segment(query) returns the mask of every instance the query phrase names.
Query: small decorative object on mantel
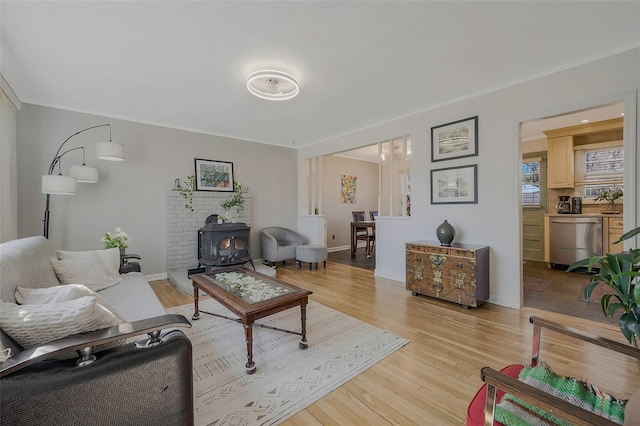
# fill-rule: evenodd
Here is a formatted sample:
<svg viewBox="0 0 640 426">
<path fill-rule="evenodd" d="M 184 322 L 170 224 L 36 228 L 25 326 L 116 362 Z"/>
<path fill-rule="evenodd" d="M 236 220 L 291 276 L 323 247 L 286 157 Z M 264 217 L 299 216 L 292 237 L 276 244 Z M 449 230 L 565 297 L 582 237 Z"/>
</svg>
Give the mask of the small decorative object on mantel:
<svg viewBox="0 0 640 426">
<path fill-rule="evenodd" d="M 601 213 L 606 214 L 619 214 L 620 212 L 618 208 L 615 203 L 616 200 L 623 197 L 623 192 L 622 188 L 616 186 L 612 186 L 614 187 L 604 189 L 600 191 L 594 201 L 607 201 L 608 204 L 606 209 L 601 211 Z"/>
<path fill-rule="evenodd" d="M 130 236 L 119 227 L 117 227 L 114 233 L 109 232 L 105 233 L 101 240 L 104 244 L 105 249 L 116 248 L 120 248 L 120 255 L 125 255 L 125 250 L 128 246 L 128 242 L 132 240 Z"/>
<path fill-rule="evenodd" d="M 445 221 L 437 227 L 436 231 L 437 237 L 441 244 L 441 246 L 450 247 L 453 240 L 455 236 L 455 230 L 453 226 L 449 224 L 447 220 L 443 220 Z"/>
</svg>

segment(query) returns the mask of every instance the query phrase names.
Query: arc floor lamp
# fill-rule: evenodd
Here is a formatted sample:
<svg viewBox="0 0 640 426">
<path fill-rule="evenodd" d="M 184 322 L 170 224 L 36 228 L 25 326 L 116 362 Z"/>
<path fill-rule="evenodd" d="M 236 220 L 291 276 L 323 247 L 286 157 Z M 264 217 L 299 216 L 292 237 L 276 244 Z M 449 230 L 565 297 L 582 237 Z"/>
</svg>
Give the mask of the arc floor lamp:
<svg viewBox="0 0 640 426">
<path fill-rule="evenodd" d="M 101 124 L 84 129 L 75 133 L 70 136 L 61 144 L 49 166 L 48 174 L 42 176 L 42 193 L 46 195 L 46 204 L 43 222 L 44 222 L 44 237 L 48 238 L 49 235 L 50 195 L 76 195 L 77 183 L 97 183 L 99 179 L 98 168 L 85 165 L 85 150 L 84 146 L 71 148 L 61 152 L 66 143 L 75 136 L 92 129 L 103 127 L 109 127 L 109 142 L 96 142 L 96 158 L 111 161 L 120 161 L 124 160 L 124 145 L 111 142 L 111 128 L 110 124 Z M 62 175 L 60 162 L 63 156 L 75 150 L 82 150 L 82 165 L 74 165 L 69 168 L 69 176 Z M 54 176 L 54 170 L 57 164 L 58 168 L 58 174 Z"/>
</svg>

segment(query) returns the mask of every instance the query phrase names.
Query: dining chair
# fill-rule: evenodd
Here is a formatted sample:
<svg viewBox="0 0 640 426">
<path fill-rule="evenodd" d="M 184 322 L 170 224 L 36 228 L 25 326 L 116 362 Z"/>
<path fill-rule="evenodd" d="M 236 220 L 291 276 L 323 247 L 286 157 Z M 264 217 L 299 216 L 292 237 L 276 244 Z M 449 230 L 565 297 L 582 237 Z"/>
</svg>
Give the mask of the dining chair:
<svg viewBox="0 0 640 426">
<path fill-rule="evenodd" d="M 375 227 L 372 228 L 371 237 L 372 243 L 371 248 L 369 254 L 371 255 L 375 247 Z M 375 223 L 376 219 L 378 215 L 378 211 L 377 210 L 375 211 L 369 211 L 371 221 Z"/>
<path fill-rule="evenodd" d="M 366 242 L 365 254 L 369 259 L 375 244 L 375 233 L 370 231 L 368 225 L 360 227 L 356 227 L 356 241 L 361 240 Z M 352 211 L 353 222 L 366 222 L 366 216 L 364 211 Z"/>
</svg>

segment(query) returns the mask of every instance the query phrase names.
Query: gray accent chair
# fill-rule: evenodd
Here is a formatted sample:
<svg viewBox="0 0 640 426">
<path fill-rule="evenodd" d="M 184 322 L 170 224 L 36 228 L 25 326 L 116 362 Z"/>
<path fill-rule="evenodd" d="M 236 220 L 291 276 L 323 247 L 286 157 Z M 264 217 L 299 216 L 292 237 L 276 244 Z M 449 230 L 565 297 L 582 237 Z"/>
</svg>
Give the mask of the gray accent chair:
<svg viewBox="0 0 640 426">
<path fill-rule="evenodd" d="M 301 235 L 290 229 L 279 227 L 264 228 L 261 232 L 261 243 L 263 259 L 275 266 L 277 262 L 281 261 L 284 266 L 286 260 L 296 258 L 296 248 L 304 243 Z"/>
</svg>

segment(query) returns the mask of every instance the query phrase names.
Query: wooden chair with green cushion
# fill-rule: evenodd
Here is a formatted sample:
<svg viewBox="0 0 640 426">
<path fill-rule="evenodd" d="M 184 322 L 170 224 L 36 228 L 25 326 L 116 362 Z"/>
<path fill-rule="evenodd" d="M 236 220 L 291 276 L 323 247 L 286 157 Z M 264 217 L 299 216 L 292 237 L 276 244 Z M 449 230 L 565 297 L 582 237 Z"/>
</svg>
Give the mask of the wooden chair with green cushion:
<svg viewBox="0 0 640 426">
<path fill-rule="evenodd" d="M 514 364 L 497 371 L 489 367 L 481 368 L 481 378 L 485 383 L 476 394 L 468 406 L 466 426 L 525 424 L 521 422 L 524 413 L 529 423 L 548 417 L 551 412 L 556 417 L 576 425 L 612 425 L 621 424 L 620 416 L 624 418 L 624 425 L 637 425 L 640 420 L 640 387 L 625 405 L 587 384 L 571 378 L 558 377 L 543 363 L 539 363 L 539 356 L 541 332 L 543 328 L 629 356 L 640 362 L 640 350 L 629 345 L 614 341 L 536 317 L 531 317 L 530 321 L 534 326 L 531 365 L 527 366 L 520 364 Z M 567 401 L 579 402 L 581 407 Z M 589 408 L 596 405 L 600 408 Z"/>
</svg>

